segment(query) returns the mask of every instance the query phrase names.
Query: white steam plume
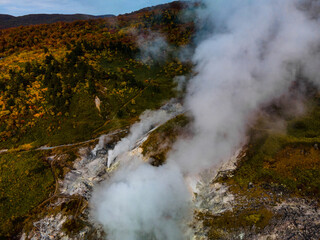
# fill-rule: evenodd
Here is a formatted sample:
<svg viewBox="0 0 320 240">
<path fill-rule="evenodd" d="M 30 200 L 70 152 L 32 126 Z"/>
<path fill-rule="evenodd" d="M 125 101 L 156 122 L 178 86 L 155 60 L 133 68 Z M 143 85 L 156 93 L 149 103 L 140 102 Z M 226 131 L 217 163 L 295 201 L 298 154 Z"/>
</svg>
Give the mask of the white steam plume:
<svg viewBox="0 0 320 240">
<path fill-rule="evenodd" d="M 124 138 L 115 146 L 113 150 L 108 150 L 108 168 L 111 165 L 117 156 L 130 150 L 134 147 L 139 139 L 149 131 L 157 125 L 160 125 L 164 123 L 174 116 L 174 115 L 179 114 L 182 109 L 173 109 L 173 111 L 168 111 L 161 109 L 157 111 L 145 111 L 140 117 L 140 121 L 131 126 L 130 130 L 130 134 L 125 138 Z M 172 105 L 175 106 L 177 105 Z"/>
<path fill-rule="evenodd" d="M 95 147 L 92 151 L 92 153 L 95 157 L 97 153 L 97 152 L 105 147 L 106 143 L 110 141 L 109 137 L 106 135 L 101 135 L 99 138 L 98 144 Z"/>
<path fill-rule="evenodd" d="M 186 240 L 181 221 L 184 219 L 188 219 L 191 214 L 189 205 L 190 203 L 190 195 L 185 187 L 184 180 L 179 168 L 171 166 L 164 166 L 156 168 L 133 157 L 129 161 L 128 166 L 124 166 L 113 176 L 111 181 L 103 185 L 101 189 L 97 189 L 92 201 L 93 205 L 97 207 L 94 212 L 97 220 L 105 227 L 109 240 L 164 240 Z"/>
<path fill-rule="evenodd" d="M 167 53 L 170 48 L 164 37 L 159 34 L 160 33 L 152 32 L 148 32 L 148 35 L 141 37 L 143 36 L 138 36 L 137 42 L 141 53 L 140 59 L 141 57 L 142 62 L 147 63 L 148 63 L 152 60 L 163 61 L 167 58 Z"/>
<path fill-rule="evenodd" d="M 197 47 L 194 57 L 197 75 L 191 82 L 186 100 L 187 109 L 190 109 L 194 117 L 195 137 L 189 141 L 179 141 L 175 147 L 176 151 L 171 155 L 170 160 L 179 163 L 184 172 L 198 172 L 222 160 L 228 159 L 239 146 L 244 137 L 248 121 L 256 109 L 261 105 L 286 92 L 297 76 L 299 68 L 311 80 L 319 84 L 319 74 L 315 73 L 320 66 L 319 61 L 320 27 L 318 19 L 310 19 L 307 13 L 299 10 L 299 0 L 259 0 L 255 1 L 247 0 L 221 0 L 211 1 L 207 0 L 206 3 L 210 12 L 206 12 L 215 27 L 214 33 Z"/>
<path fill-rule="evenodd" d="M 178 224 L 186 216 L 176 214 L 180 211 L 186 213 L 189 199 L 182 177 L 192 174 L 198 173 L 230 157 L 244 138 L 249 119 L 260 106 L 285 93 L 296 78 L 299 72 L 319 86 L 320 56 L 319 52 L 320 34 L 319 20 L 312 12 L 312 19 L 303 8 L 303 3 L 307 1 L 293 0 L 205 0 L 206 8 L 200 14 L 213 23 L 207 26 L 214 26 L 209 37 L 198 45 L 193 59 L 196 66 L 197 76 L 191 79 L 185 105 L 194 117 L 194 137 L 189 140 L 181 140 L 176 143 L 166 165 L 159 168 L 153 168 L 140 162 L 134 167 L 129 167 L 125 170 L 121 169 L 111 181 L 103 186 L 96 192 L 94 204 L 97 219 L 104 225 L 111 240 L 159 239 L 188 239 L 182 233 L 182 225 Z M 165 220 L 168 213 L 172 213 L 168 219 L 172 219 L 170 232 Z M 163 235 L 168 230 L 171 234 Z"/>
</svg>

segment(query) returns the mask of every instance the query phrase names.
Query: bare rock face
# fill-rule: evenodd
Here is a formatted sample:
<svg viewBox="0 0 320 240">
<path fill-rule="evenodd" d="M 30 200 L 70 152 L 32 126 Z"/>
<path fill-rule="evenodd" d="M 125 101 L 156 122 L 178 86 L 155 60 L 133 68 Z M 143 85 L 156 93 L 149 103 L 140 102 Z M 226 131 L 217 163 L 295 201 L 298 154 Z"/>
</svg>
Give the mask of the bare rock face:
<svg viewBox="0 0 320 240">
<path fill-rule="evenodd" d="M 272 202 L 265 197 L 252 198 L 252 193 L 258 189 L 258 186 L 250 182 L 245 191 L 248 195 L 244 193 L 240 196 L 231 191 L 229 186 L 224 179 L 229 179 L 233 177 L 233 171 L 236 170 L 237 161 L 233 158 L 223 165 L 217 173 L 213 172 L 206 173 L 198 183 L 194 199 L 195 207 L 195 213 L 192 225 L 194 232 L 193 240 L 209 240 L 213 239 L 238 240 L 246 239 L 251 240 L 273 240 L 284 239 L 301 240 L 305 239 L 312 240 L 316 240 L 320 239 L 320 212 L 319 203 L 315 200 L 299 197 L 292 197 L 283 190 L 281 186 L 268 188 L 267 193 L 271 196 Z M 239 159 L 244 156 L 243 152 L 239 152 Z"/>
<path fill-rule="evenodd" d="M 79 195 L 89 199 L 94 185 L 103 180 L 102 176 L 106 173 L 106 157 L 99 157 L 94 159 L 89 159 L 85 158 L 80 160 L 79 162 L 75 164 L 76 168 L 67 174 L 60 190 L 62 194 L 71 195 Z"/>
<path fill-rule="evenodd" d="M 83 225 L 79 229 L 74 220 L 74 216 L 70 215 L 64 215 L 61 213 L 57 213 L 59 214 L 47 216 L 39 221 L 33 223 L 34 228 L 28 233 L 23 233 L 21 240 L 31 239 L 32 240 L 53 240 L 57 239 L 66 240 L 88 240 L 86 239 L 96 240 L 103 239 L 105 235 L 101 227 L 90 222 L 83 221 Z M 70 226 L 73 227 L 73 230 L 67 228 Z"/>
<path fill-rule="evenodd" d="M 197 187 L 198 192 L 195 196 L 194 200 L 195 204 L 195 211 L 196 211 L 218 215 L 227 211 L 232 211 L 233 206 L 234 196 L 228 191 L 228 187 L 220 183 L 208 184 L 199 183 Z M 208 239 L 206 232 L 206 226 L 203 225 L 199 219 L 195 218 L 193 223 L 194 231 L 194 240 L 203 240 Z"/>
<path fill-rule="evenodd" d="M 320 210 L 316 201 L 299 198 L 289 198 L 284 201 L 274 206 L 271 205 L 265 206 L 274 215 L 268 224 L 262 229 L 258 229 L 254 226 L 244 228 L 240 222 L 238 228 L 231 228 L 226 222 L 225 226 L 219 225 L 214 237 L 210 234 L 211 226 L 208 226 L 208 221 L 196 217 L 193 223 L 194 232 L 195 234 L 193 240 L 230 239 L 267 240 L 289 239 L 298 240 L 308 239 L 309 240 L 316 240 L 320 239 Z M 196 207 L 196 211 L 201 213 L 202 218 L 211 217 L 217 217 L 212 220 L 219 219 L 226 211 L 231 212 L 242 207 L 242 211 L 246 211 L 247 206 L 240 206 L 235 197 L 229 192 L 227 187 L 219 183 L 215 183 L 211 185 L 202 185 L 198 187 L 199 191 L 195 199 Z"/>
<path fill-rule="evenodd" d="M 257 236 L 253 234 L 248 235 L 248 239 L 268 239 L 272 240 L 281 239 L 289 239 L 296 240 L 305 239 L 316 240 L 320 239 L 320 211 L 319 207 L 316 202 L 304 199 L 295 198 L 291 198 L 274 207 L 273 209 L 276 215 L 276 219 L 270 223 L 270 225 L 266 227 L 262 233 Z"/>
<path fill-rule="evenodd" d="M 20 239 L 26 239 L 26 237 L 32 240 L 41 239 L 41 240 L 48 239 L 54 239 L 58 237 L 58 238 L 63 239 L 68 239 L 63 232 L 62 229 L 63 224 L 67 221 L 67 216 L 62 216 L 61 212 L 60 214 L 48 216 L 41 220 L 33 223 L 34 227 L 38 229 L 38 231 L 33 233 L 31 233 L 27 236 L 24 233 L 24 236 Z"/>
</svg>

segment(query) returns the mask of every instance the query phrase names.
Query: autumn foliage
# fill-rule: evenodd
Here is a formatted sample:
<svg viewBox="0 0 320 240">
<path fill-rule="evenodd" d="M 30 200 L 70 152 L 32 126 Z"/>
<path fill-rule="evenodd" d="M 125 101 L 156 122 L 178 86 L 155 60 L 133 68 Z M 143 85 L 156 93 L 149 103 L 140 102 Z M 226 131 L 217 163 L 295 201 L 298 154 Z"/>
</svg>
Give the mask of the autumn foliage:
<svg viewBox="0 0 320 240">
<path fill-rule="evenodd" d="M 170 46 L 170 50 L 163 51 L 176 51 L 190 43 L 194 29 L 193 22 L 185 17 L 187 5 L 177 2 L 124 15 L 102 19 L 78 21 L 70 23 L 60 22 L 52 24 L 46 24 L 13 28 L 0 30 L 0 147 L 33 142 L 42 138 L 41 143 L 47 143 L 51 141 L 46 138 L 62 128 L 61 123 L 67 123 L 75 129 L 80 126 L 88 131 L 93 131 L 107 120 L 111 120 L 115 117 L 134 117 L 146 108 L 154 107 L 166 98 L 172 96 L 173 78 L 188 71 L 189 66 L 181 62 L 172 54 L 162 53 L 166 58 L 161 63 L 154 61 L 146 63 L 139 60 L 140 50 L 139 41 L 144 38 L 152 41 L 153 36 L 161 36 Z M 89 112 L 83 107 L 94 109 L 94 99 L 96 95 L 102 100 L 101 112 Z M 136 105 L 128 103 L 141 99 Z M 65 138 L 62 142 L 77 140 Z M 84 138 L 92 137 L 86 134 L 82 133 Z M 79 107 L 76 102 L 83 102 Z M 152 102 L 146 98 L 154 98 Z M 87 116 L 81 112 L 88 112 Z M 88 115 L 91 115 L 89 123 Z"/>
</svg>

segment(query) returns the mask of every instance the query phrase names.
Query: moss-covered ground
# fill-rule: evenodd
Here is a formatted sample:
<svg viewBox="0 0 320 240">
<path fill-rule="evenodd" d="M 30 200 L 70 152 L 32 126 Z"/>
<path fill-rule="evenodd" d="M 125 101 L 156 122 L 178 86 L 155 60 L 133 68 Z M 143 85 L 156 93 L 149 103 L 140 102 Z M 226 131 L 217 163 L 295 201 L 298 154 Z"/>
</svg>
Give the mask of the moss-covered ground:
<svg viewBox="0 0 320 240">
<path fill-rule="evenodd" d="M 262 207 L 254 209 L 254 208 L 244 210 L 236 209 L 229 211 L 225 212 L 219 216 L 211 214 L 210 212 L 196 212 L 195 217 L 198 221 L 202 221 L 204 228 L 208 229 L 207 234 L 208 239 L 212 240 L 215 239 L 229 239 L 230 233 L 235 232 L 239 232 L 239 229 L 246 230 L 254 228 L 257 233 L 268 225 L 274 214 L 266 208 Z"/>
<path fill-rule="evenodd" d="M 320 194 L 320 153 L 319 149 L 320 137 L 320 106 L 315 106 L 306 116 L 293 119 L 288 122 L 286 133 L 281 134 L 253 131 L 251 137 L 246 155 L 240 162 L 237 170 L 235 171 L 232 185 L 236 185 L 243 189 L 247 189 L 250 182 L 265 189 L 269 189 L 274 187 L 278 187 L 282 188 L 284 192 L 295 196 L 319 198 Z"/>
<path fill-rule="evenodd" d="M 173 143 L 176 141 L 177 137 L 182 137 L 183 133 L 186 133 L 187 129 L 186 127 L 190 120 L 186 115 L 181 114 L 174 118 L 168 121 L 164 124 L 155 130 L 151 133 L 146 141 L 141 146 L 143 150 L 143 155 L 147 156 L 152 159 L 151 164 L 155 166 L 161 165 L 165 162 L 168 151 L 171 150 Z"/>
<path fill-rule="evenodd" d="M 0 238 L 4 239 L 21 230 L 21 223 L 30 211 L 50 196 L 54 189 L 54 177 L 49 163 L 44 158 L 45 153 L 31 151 L 29 152 L 17 152 L 1 154 L 0 157 Z"/>
</svg>

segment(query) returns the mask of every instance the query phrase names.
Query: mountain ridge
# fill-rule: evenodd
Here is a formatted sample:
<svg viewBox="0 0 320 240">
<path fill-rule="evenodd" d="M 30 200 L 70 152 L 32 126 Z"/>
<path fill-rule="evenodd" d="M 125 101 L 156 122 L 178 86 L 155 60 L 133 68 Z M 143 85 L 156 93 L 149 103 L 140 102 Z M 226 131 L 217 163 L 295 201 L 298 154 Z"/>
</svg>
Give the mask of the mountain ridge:
<svg viewBox="0 0 320 240">
<path fill-rule="evenodd" d="M 13 27 L 25 26 L 41 24 L 47 24 L 54 23 L 62 21 L 63 22 L 70 22 L 78 20 L 86 20 L 104 18 L 110 17 L 114 17 L 115 15 L 110 14 L 102 15 L 96 15 L 80 14 L 76 13 L 78 14 L 30 14 L 16 17 L 11 15 L 5 14 L 0 14 L 0 29 L 12 28 Z"/>
</svg>

